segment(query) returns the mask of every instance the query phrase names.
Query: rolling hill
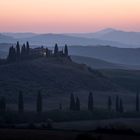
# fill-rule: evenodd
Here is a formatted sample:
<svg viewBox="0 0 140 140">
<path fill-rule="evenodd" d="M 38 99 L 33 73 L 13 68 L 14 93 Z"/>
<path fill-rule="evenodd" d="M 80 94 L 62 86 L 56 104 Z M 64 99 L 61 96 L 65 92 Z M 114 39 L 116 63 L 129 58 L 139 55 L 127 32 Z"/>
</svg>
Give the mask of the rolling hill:
<svg viewBox="0 0 140 140">
<path fill-rule="evenodd" d="M 115 41 L 126 44 L 136 45 L 140 46 L 140 32 L 132 32 L 124 31 L 113 29 L 104 29 L 104 30 L 97 32 L 94 34 L 94 37 L 99 39 L 108 40 Z"/>
<path fill-rule="evenodd" d="M 46 94 L 50 95 L 57 94 L 63 94 L 70 93 L 74 91 L 79 91 L 86 90 L 88 91 L 93 90 L 106 91 L 119 90 L 118 86 L 117 85 L 112 83 L 108 78 L 104 76 L 98 71 L 93 70 L 84 65 L 82 65 L 78 64 L 66 59 L 62 58 L 57 59 L 55 58 L 42 58 L 38 59 L 26 61 L 25 61 L 18 63 L 14 63 L 0 66 L 0 93 L 9 95 L 10 97 L 15 95 L 19 90 L 21 90 L 25 92 L 33 93 L 39 90 L 39 89 L 43 90 Z"/>
<path fill-rule="evenodd" d="M 115 69 L 130 70 L 140 70 L 140 65 L 128 65 L 120 64 L 112 63 L 99 59 L 89 57 L 77 56 L 72 55 L 71 57 L 74 62 L 81 64 L 87 64 L 85 65 L 89 66 L 94 69 Z"/>
<path fill-rule="evenodd" d="M 140 47 L 140 32 L 132 32 L 134 31 L 130 32 L 126 31 L 118 30 L 111 28 L 107 28 L 102 30 L 101 30 L 97 32 L 89 33 L 79 33 L 67 34 L 69 35 L 77 37 L 92 38 L 94 38 L 102 40 L 106 40 L 115 42 L 125 44 L 123 47 L 123 48 L 126 47 L 126 46 L 131 48 Z"/>
<path fill-rule="evenodd" d="M 71 45 L 84 45 L 82 46 L 89 45 L 108 45 L 120 47 L 132 47 L 132 46 L 127 44 L 121 43 L 115 41 L 111 41 L 105 40 L 94 38 L 89 38 L 71 35 L 63 34 L 54 34 L 50 33 L 48 34 L 44 34 L 26 33 L 2 33 L 0 37 L 0 43 L 15 43 L 16 41 L 20 41 L 22 43 L 26 42 L 24 41 L 28 41 L 33 45 L 44 45 L 51 46 L 55 44 L 53 43 L 58 43 L 60 45 L 68 44 Z"/>
<path fill-rule="evenodd" d="M 0 43 L 11 43 L 15 42 L 15 39 L 12 37 L 5 35 L 4 35 L 0 33 Z"/>
<path fill-rule="evenodd" d="M 139 67 L 140 63 L 140 48 L 120 48 L 108 46 L 69 46 L 69 53 L 72 55 L 88 57 L 100 59 L 108 62 L 113 63 L 120 65 L 130 65 L 134 66 Z"/>
<path fill-rule="evenodd" d="M 71 56 L 71 59 L 75 62 L 81 64 L 85 64 L 93 68 L 94 69 L 125 69 L 125 66 L 112 63 L 102 60 L 94 58 L 89 57 L 77 56 Z"/>
</svg>

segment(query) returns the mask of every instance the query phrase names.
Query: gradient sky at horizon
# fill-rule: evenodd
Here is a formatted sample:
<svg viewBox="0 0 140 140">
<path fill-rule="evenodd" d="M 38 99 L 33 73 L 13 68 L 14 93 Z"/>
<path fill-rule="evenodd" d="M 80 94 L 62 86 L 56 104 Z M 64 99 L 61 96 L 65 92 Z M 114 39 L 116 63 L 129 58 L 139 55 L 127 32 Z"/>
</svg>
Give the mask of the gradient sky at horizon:
<svg viewBox="0 0 140 140">
<path fill-rule="evenodd" d="M 140 0 L 0 0 L 0 32 L 37 32 L 41 33 L 50 32 L 54 33 L 71 32 L 91 32 L 110 27 L 113 28 L 122 29 L 128 31 L 140 31 Z"/>
</svg>

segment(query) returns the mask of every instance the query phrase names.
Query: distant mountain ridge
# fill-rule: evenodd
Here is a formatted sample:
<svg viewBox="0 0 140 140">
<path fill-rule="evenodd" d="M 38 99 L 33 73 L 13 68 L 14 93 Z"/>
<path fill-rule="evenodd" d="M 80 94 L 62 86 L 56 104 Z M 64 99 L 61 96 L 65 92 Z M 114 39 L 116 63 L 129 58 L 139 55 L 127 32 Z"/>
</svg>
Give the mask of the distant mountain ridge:
<svg viewBox="0 0 140 140">
<path fill-rule="evenodd" d="M 0 43 L 13 43 L 17 41 L 23 42 L 28 41 L 35 45 L 44 45 L 51 46 L 55 44 L 53 43 L 57 43 L 60 45 L 66 44 L 71 45 L 81 45 L 85 46 L 90 45 L 108 45 L 116 47 L 125 48 L 136 48 L 140 47 L 140 33 L 138 32 L 127 32 L 110 28 L 108 28 L 97 32 L 89 33 L 64 33 L 58 34 L 48 33 L 44 34 L 28 33 L 1 33 L 0 38 Z"/>
<path fill-rule="evenodd" d="M 23 41 L 28 40 L 30 40 L 28 41 L 32 43 L 30 44 L 40 44 L 52 46 L 55 44 L 53 43 L 58 43 L 60 45 L 68 44 L 69 45 L 83 45 L 81 46 L 90 45 L 110 45 L 114 46 L 127 47 L 127 45 L 111 41 L 102 40 L 93 38 L 89 38 L 77 37 L 61 34 L 41 34 L 30 38 L 23 39 L 20 41 L 25 40 Z"/>
<path fill-rule="evenodd" d="M 16 39 L 27 38 L 32 37 L 38 34 L 30 32 L 20 33 L 14 33 L 8 32 L 6 33 L 2 33 L 2 34 Z"/>
<path fill-rule="evenodd" d="M 137 47 L 139 46 L 140 48 L 140 32 L 131 32 L 119 30 L 111 28 L 106 28 L 108 29 L 104 29 L 97 32 L 89 33 L 85 33 L 77 34 L 79 33 L 68 34 L 70 35 L 78 37 L 78 36 L 81 37 L 90 38 L 94 38 L 104 40 L 113 41 L 124 44 L 132 45 L 132 47 L 137 46 Z"/>
<path fill-rule="evenodd" d="M 0 33 L 0 43 L 11 43 L 15 41 L 16 40 L 12 37 L 5 35 L 4 35 Z"/>
</svg>

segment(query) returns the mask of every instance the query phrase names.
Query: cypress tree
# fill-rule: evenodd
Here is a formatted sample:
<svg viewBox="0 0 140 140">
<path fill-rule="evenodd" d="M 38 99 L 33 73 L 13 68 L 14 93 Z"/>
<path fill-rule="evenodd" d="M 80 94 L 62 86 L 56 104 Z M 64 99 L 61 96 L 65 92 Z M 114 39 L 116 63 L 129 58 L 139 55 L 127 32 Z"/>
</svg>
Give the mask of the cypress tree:
<svg viewBox="0 0 140 140">
<path fill-rule="evenodd" d="M 59 55 L 58 54 L 58 46 L 59 45 L 55 44 L 54 53 L 55 56 Z"/>
<path fill-rule="evenodd" d="M 108 99 L 108 110 L 111 111 L 112 107 L 112 103 L 111 96 L 109 96 Z"/>
<path fill-rule="evenodd" d="M 26 43 L 26 55 L 29 55 L 30 51 L 30 46 L 28 40 Z"/>
<path fill-rule="evenodd" d="M 24 59 L 26 55 L 26 47 L 24 43 L 21 49 L 21 58 Z"/>
<path fill-rule="evenodd" d="M 94 106 L 93 108 L 94 104 L 92 91 L 91 93 L 90 91 L 88 98 L 88 109 L 89 111 L 93 111 L 93 110 Z"/>
<path fill-rule="evenodd" d="M 41 91 L 38 91 L 37 99 L 37 103 L 36 108 L 37 113 L 41 113 L 42 111 L 42 96 Z"/>
<path fill-rule="evenodd" d="M 65 45 L 64 52 L 65 56 L 68 56 L 68 49 L 67 45 Z"/>
<path fill-rule="evenodd" d="M 79 111 L 80 111 L 80 101 L 78 97 L 76 99 L 76 110 Z"/>
<path fill-rule="evenodd" d="M 122 113 L 124 112 L 123 102 L 121 98 L 119 104 L 119 112 Z"/>
<path fill-rule="evenodd" d="M 16 47 L 16 52 L 17 60 L 19 60 L 20 56 L 20 47 L 19 42 L 17 42 Z"/>
<path fill-rule="evenodd" d="M 12 50 L 13 46 L 9 48 L 9 51 L 7 59 L 10 63 L 12 55 Z"/>
<path fill-rule="evenodd" d="M 5 97 L 1 97 L 0 102 L 0 112 L 4 112 L 2 113 L 6 112 L 6 101 Z"/>
<path fill-rule="evenodd" d="M 20 91 L 18 97 L 18 111 L 19 113 L 23 113 L 24 111 L 24 104 L 23 95 L 22 91 Z"/>
<path fill-rule="evenodd" d="M 70 110 L 73 110 L 71 111 L 75 110 L 75 103 L 76 105 L 74 95 L 75 94 L 71 93 L 70 98 Z"/>
<path fill-rule="evenodd" d="M 9 53 L 7 59 L 9 62 L 13 62 L 16 61 L 16 51 L 14 47 L 13 46 L 9 48 Z"/>
<path fill-rule="evenodd" d="M 117 94 L 115 104 L 116 113 L 117 112 L 119 111 L 119 96 Z"/>
<path fill-rule="evenodd" d="M 138 107 L 140 107 L 139 98 L 139 92 L 137 92 L 136 97 L 136 110 L 138 113 L 140 108 Z"/>
</svg>

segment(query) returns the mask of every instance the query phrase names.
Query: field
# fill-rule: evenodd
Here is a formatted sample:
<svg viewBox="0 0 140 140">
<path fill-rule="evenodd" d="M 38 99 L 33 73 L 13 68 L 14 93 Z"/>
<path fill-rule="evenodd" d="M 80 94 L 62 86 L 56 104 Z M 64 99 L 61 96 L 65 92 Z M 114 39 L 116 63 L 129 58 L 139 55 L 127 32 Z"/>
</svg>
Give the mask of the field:
<svg viewBox="0 0 140 140">
<path fill-rule="evenodd" d="M 56 131 L 38 130 L 29 130 L 31 129 L 25 130 L 20 130 L 14 129 L 16 130 L 6 129 L 2 129 L 4 130 L 0 130 L 0 139 L 3 140 L 36 140 L 83 140 L 81 139 L 86 140 L 125 140 L 123 139 L 130 140 L 139 140 L 140 138 L 140 136 L 130 135 L 126 135 L 106 134 L 88 132 L 87 134 L 82 132 L 63 131 Z M 82 135 L 78 137 L 80 138 L 77 138 L 78 134 L 79 135 Z"/>
</svg>

